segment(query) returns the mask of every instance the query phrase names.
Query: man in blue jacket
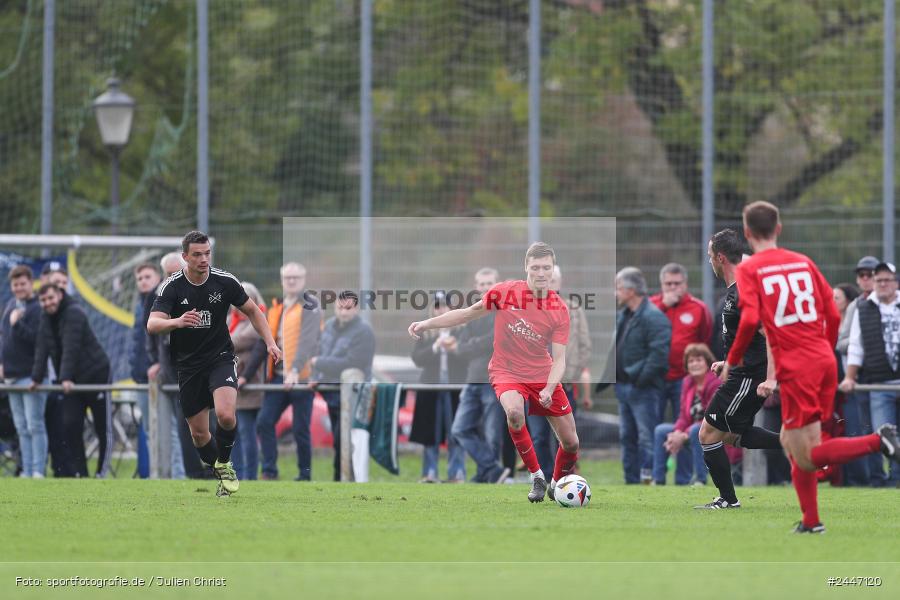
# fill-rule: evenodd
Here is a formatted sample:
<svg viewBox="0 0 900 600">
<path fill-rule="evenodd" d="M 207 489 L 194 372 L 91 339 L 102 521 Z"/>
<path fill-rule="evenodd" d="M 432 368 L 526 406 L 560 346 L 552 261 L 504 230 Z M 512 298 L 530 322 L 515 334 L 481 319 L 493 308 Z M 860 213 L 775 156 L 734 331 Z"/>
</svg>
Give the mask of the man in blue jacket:
<svg viewBox="0 0 900 600">
<path fill-rule="evenodd" d="M 652 455 L 653 433 L 659 419 L 658 403 L 664 388 L 671 338 L 671 324 L 666 316 L 648 300 L 646 279 L 638 268 L 626 267 L 616 274 L 616 296 L 619 307 L 616 322 L 615 366 L 616 396 L 618 400 L 620 421 L 620 437 L 625 480 L 627 484 L 650 483 L 652 479 Z"/>
<path fill-rule="evenodd" d="M 328 320 L 320 338 L 319 352 L 309 360 L 313 374 L 308 384 L 314 389 L 319 383 L 340 384 L 342 371 L 352 368 L 363 370 L 365 381 L 371 379 L 375 347 L 375 337 L 371 326 L 359 317 L 359 300 L 357 294 L 351 291 L 343 291 L 338 296 L 335 306 L 335 316 Z M 334 481 L 340 481 L 340 391 L 323 391 L 322 395 L 328 406 L 335 450 L 334 467 Z"/>
</svg>

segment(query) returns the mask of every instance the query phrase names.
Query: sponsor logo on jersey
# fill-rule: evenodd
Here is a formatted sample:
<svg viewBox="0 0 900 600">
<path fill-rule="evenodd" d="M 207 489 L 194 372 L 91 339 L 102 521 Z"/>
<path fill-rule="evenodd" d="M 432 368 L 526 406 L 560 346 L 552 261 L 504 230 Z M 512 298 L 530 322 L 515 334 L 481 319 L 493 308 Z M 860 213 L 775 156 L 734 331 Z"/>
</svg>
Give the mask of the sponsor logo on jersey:
<svg viewBox="0 0 900 600">
<path fill-rule="evenodd" d="M 186 298 L 182 300 L 180 304 L 183 305 L 188 305 L 189 303 L 189 302 Z"/>
<path fill-rule="evenodd" d="M 515 323 L 508 324 L 508 328 L 514 335 L 526 338 L 527 340 L 535 342 L 541 342 L 543 338 L 542 335 L 534 331 L 531 325 L 524 319 L 519 318 Z"/>
<path fill-rule="evenodd" d="M 234 383 L 234 381 L 232 377 L 230 375 L 226 380 L 227 382 L 231 382 Z"/>
<path fill-rule="evenodd" d="M 211 312 L 206 310 L 200 310 L 199 313 L 200 319 L 200 323 L 192 328 L 211 328 Z"/>
</svg>

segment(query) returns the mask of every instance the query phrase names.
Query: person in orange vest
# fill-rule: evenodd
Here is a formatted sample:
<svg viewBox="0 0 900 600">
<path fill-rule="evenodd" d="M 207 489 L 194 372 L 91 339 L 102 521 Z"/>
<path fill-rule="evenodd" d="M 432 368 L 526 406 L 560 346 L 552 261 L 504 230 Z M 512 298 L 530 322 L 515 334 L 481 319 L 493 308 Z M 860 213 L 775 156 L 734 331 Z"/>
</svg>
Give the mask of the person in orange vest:
<svg viewBox="0 0 900 600">
<path fill-rule="evenodd" d="M 268 382 L 284 385 L 283 391 L 269 392 L 265 394 L 257 420 L 257 429 L 262 457 L 262 480 L 278 480 L 278 453 L 275 425 L 288 405 L 292 406 L 293 413 L 292 432 L 295 440 L 299 473 L 296 481 L 308 481 L 311 477 L 311 462 L 312 450 L 310 430 L 314 391 L 294 389 L 295 384 L 307 382 L 310 372 L 309 359 L 317 353 L 322 324 L 322 312 L 316 296 L 305 292 L 307 270 L 304 266 L 295 262 L 288 262 L 280 268 L 283 295 L 283 299 L 274 299 L 267 315 L 269 325 L 279 347 L 284 348 L 284 360 L 274 365 L 269 361 L 267 372 Z"/>
</svg>

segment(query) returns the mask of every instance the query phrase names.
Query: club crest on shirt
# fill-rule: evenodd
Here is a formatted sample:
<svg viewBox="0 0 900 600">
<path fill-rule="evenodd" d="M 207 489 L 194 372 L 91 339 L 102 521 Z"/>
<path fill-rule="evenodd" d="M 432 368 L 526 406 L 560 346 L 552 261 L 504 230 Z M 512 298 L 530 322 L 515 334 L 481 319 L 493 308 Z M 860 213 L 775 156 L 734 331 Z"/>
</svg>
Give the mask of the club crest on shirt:
<svg viewBox="0 0 900 600">
<path fill-rule="evenodd" d="M 515 323 L 510 323 L 507 325 L 510 331 L 515 335 L 524 337 L 530 341 L 539 342 L 543 339 L 542 335 L 534 331 L 531 325 L 524 319 L 519 318 Z"/>
<path fill-rule="evenodd" d="M 694 317 L 692 314 L 688 313 L 684 313 L 680 315 L 679 319 L 683 325 L 689 325 L 693 323 L 694 321 Z"/>
<path fill-rule="evenodd" d="M 221 292 L 214 292 L 209 295 L 208 303 L 209 302 L 210 304 L 214 303 L 221 302 L 222 298 L 222 296 Z"/>
</svg>

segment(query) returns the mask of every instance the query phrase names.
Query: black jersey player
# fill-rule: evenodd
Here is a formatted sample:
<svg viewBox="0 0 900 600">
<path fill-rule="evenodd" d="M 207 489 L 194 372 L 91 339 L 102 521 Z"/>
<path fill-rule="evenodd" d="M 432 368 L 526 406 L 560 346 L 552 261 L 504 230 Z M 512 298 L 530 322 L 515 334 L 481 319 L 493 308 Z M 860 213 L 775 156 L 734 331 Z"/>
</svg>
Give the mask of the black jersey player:
<svg viewBox="0 0 900 600">
<path fill-rule="evenodd" d="M 282 356 L 263 314 L 255 303 L 249 299 L 238 279 L 228 272 L 211 266 L 211 249 L 208 236 L 196 230 L 185 235 L 182 242 L 182 256 L 187 266 L 166 279 L 159 287 L 147 324 L 149 334 L 170 334 L 170 347 L 178 375 L 180 403 L 201 460 L 212 468 L 219 481 L 217 496 L 227 496 L 237 491 L 239 484 L 230 459 L 236 431 L 235 409 L 237 393 L 237 380 L 234 350 L 226 322 L 230 306 L 235 306 L 248 317 L 254 328 L 265 341 L 270 355 L 277 362 Z M 210 434 L 208 409 L 215 409 L 217 424 L 215 437 Z"/>
<path fill-rule="evenodd" d="M 756 413 L 761 409 L 766 398 L 773 393 L 776 385 L 774 365 L 761 327 L 755 334 L 741 365 L 730 370 L 725 381 L 719 388 L 707 408 L 699 434 L 705 462 L 720 495 L 711 502 L 695 508 L 708 509 L 740 508 L 740 503 L 736 497 L 729 460 L 724 448 L 725 443 L 736 447 L 772 449 L 781 448 L 778 434 L 753 425 Z M 715 234 L 708 243 L 709 261 L 717 277 L 726 281 L 727 289 L 722 318 L 722 340 L 726 355 L 734 340 L 740 320 L 739 293 L 735 279 L 735 268 L 743 258 L 743 244 L 737 232 L 731 229 L 725 229 Z M 712 368 L 719 374 L 723 363 L 717 361 Z"/>
</svg>

